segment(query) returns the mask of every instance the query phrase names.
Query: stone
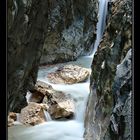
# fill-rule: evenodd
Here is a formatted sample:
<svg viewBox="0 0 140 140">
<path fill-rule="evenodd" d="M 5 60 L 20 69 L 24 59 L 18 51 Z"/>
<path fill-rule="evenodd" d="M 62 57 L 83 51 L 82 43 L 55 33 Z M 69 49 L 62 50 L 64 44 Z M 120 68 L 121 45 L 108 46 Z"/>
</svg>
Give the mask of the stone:
<svg viewBox="0 0 140 140">
<path fill-rule="evenodd" d="M 89 74 L 89 70 L 85 68 L 75 65 L 65 65 L 61 67 L 60 67 L 54 72 L 48 74 L 48 76 L 47 76 L 50 82 L 56 84 L 62 84 L 60 83 L 68 84 L 72 84 L 82 82 L 88 79 Z"/>
<path fill-rule="evenodd" d="M 19 115 L 19 122 L 23 123 L 21 124 L 29 125 L 33 125 L 33 126 L 47 121 L 45 117 L 44 110 L 45 109 L 46 109 L 44 105 L 41 105 L 37 103 L 31 102 L 27 105 L 29 106 L 27 106 L 21 110 L 21 113 Z"/>
<path fill-rule="evenodd" d="M 29 101 L 30 102 L 42 103 L 43 99 L 44 99 L 45 95 L 48 96 L 53 92 L 56 90 L 53 90 L 52 86 L 48 84 L 38 80 L 35 85 L 34 89 L 30 90 L 30 94 Z"/>
<path fill-rule="evenodd" d="M 72 118 L 74 115 L 74 111 L 75 111 L 74 107 L 74 103 L 73 99 L 69 96 L 60 91 L 58 91 L 54 90 L 52 86 L 48 84 L 38 80 L 35 86 L 34 90 L 31 91 L 32 95 L 33 96 L 31 96 L 29 101 L 35 101 L 33 102 L 39 101 L 40 98 L 37 96 L 42 94 L 42 98 L 43 96 L 41 103 L 42 101 L 42 106 L 45 106 L 46 104 L 45 111 L 46 109 L 49 113 L 52 119 L 68 118 Z"/>
<path fill-rule="evenodd" d="M 17 114 L 13 112 L 10 112 L 8 116 L 15 121 L 17 120 Z"/>
<path fill-rule="evenodd" d="M 47 104 L 49 107 L 48 111 L 52 118 L 53 119 L 68 118 L 72 118 L 74 115 L 75 110 L 74 101 L 69 97 L 64 94 L 65 93 L 60 92 L 56 92 L 51 96 L 53 97 L 49 98 L 47 96 L 44 98 L 43 103 L 47 103 Z"/>
<path fill-rule="evenodd" d="M 12 112 L 9 112 L 8 119 L 8 127 L 10 127 L 14 125 L 14 121 L 18 120 L 17 119 L 17 117 L 16 113 Z"/>
<path fill-rule="evenodd" d="M 90 80 L 90 92 L 89 96 L 86 110 L 84 139 L 87 140 L 119 140 L 117 139 L 124 140 L 131 140 L 131 132 L 132 132 L 130 128 L 131 124 L 131 116 L 130 118 L 131 111 L 131 107 L 130 103 L 131 101 L 130 94 L 132 90 L 132 75 L 131 66 L 132 60 L 131 62 L 132 57 L 131 53 L 132 43 L 132 0 L 116 0 L 112 1 L 112 5 L 108 17 L 107 22 L 106 29 L 102 38 L 102 40 L 99 45 L 98 49 L 94 56 L 91 69 L 92 69 Z"/>
<path fill-rule="evenodd" d="M 28 102 L 32 102 L 41 103 L 44 97 L 45 96 L 41 93 L 36 91 L 32 93 L 30 93 L 30 98 L 29 96 Z"/>
<path fill-rule="evenodd" d="M 16 0 L 9 0 L 7 5 L 8 5 L 7 14 L 8 12 L 8 21 L 7 32 L 8 32 L 7 36 L 8 40 L 7 53 L 8 57 L 7 62 L 8 67 L 7 78 L 8 76 L 7 91 L 8 95 L 7 106 L 8 112 L 20 112 L 20 111 L 23 107 L 27 106 L 26 95 L 27 91 L 33 88 L 36 82 L 39 63 L 40 63 L 41 51 L 43 48 L 43 44 L 45 40 L 45 33 L 47 29 L 48 21 L 48 19 L 46 15 L 48 14 L 48 1 L 38 0 L 27 2 L 27 3 L 23 1 L 20 2 Z"/>
<path fill-rule="evenodd" d="M 96 28 L 98 8 L 98 1 L 96 0 L 85 0 L 79 1 L 81 0 L 77 0 L 75 1 L 54 1 L 56 2 L 51 1 L 50 3 L 53 5 L 50 10 L 49 17 L 48 31 L 46 37 L 43 48 L 43 54 L 41 58 L 40 63 L 42 64 L 44 63 L 49 64 L 74 60 L 78 58 L 79 56 L 84 55 L 91 53 L 93 46 L 96 36 Z"/>
<path fill-rule="evenodd" d="M 54 0 L 47 1 L 41 0 L 31 0 L 27 2 L 26 1 L 8 0 L 7 14 L 8 22 L 7 28 L 8 36 L 8 48 L 7 46 L 8 58 L 7 62 L 8 68 L 8 82 L 7 86 L 8 100 L 8 112 L 14 111 L 15 112 L 19 112 L 23 107 L 27 106 L 26 92 L 33 89 L 37 79 L 38 66 L 42 63 L 51 63 L 64 62 L 77 59 L 81 55 L 86 55 L 92 51 L 96 36 L 96 27 L 98 12 L 98 0 L 78 0 L 74 1 L 68 0 L 69 1 L 59 0 L 58 1 Z"/>
</svg>

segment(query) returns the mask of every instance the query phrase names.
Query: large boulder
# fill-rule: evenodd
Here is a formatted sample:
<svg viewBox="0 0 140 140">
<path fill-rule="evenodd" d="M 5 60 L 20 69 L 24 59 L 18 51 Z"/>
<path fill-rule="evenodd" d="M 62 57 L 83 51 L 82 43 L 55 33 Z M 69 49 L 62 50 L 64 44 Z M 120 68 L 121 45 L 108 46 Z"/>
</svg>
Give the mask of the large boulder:
<svg viewBox="0 0 140 140">
<path fill-rule="evenodd" d="M 62 92 L 55 91 L 52 95 L 51 93 L 51 96 L 45 96 L 44 101 L 43 99 L 43 104 L 46 103 L 49 107 L 48 111 L 50 114 L 52 118 L 53 119 L 68 118 L 72 118 L 74 115 L 75 108 L 73 99 L 68 96 L 67 96 Z"/>
<path fill-rule="evenodd" d="M 52 119 L 68 118 L 72 118 L 74 114 L 74 103 L 73 99 L 69 96 L 60 91 L 57 91 L 52 88 L 52 86 L 41 81 L 37 81 L 36 85 L 35 86 L 34 90 L 31 90 L 32 96 L 31 94 L 29 102 L 33 101 L 36 102 L 42 102 L 42 103 L 47 105 L 48 107 L 47 111 L 48 111 Z M 40 96 L 42 93 L 42 98 L 40 101 Z"/>
<path fill-rule="evenodd" d="M 38 80 L 35 85 L 34 89 L 30 90 L 30 92 L 28 92 L 29 96 L 28 101 L 31 102 L 42 103 L 43 100 L 45 95 L 48 96 L 49 96 L 50 93 L 56 90 L 53 90 L 52 86 L 48 84 Z"/>
<path fill-rule="evenodd" d="M 48 76 L 47 76 L 50 82 L 55 84 L 59 84 L 63 83 L 68 84 L 72 84 L 82 82 L 88 79 L 89 74 L 89 70 L 85 68 L 75 65 L 66 65 L 59 67 L 56 71 L 48 74 Z"/>
<path fill-rule="evenodd" d="M 19 122 L 23 123 L 21 124 L 30 125 L 36 125 L 44 122 L 48 120 L 47 119 L 45 115 L 44 111 L 48 109 L 48 107 L 44 105 L 33 102 L 28 103 L 28 106 L 27 106 L 21 110 L 21 113 L 19 115 Z"/>
</svg>

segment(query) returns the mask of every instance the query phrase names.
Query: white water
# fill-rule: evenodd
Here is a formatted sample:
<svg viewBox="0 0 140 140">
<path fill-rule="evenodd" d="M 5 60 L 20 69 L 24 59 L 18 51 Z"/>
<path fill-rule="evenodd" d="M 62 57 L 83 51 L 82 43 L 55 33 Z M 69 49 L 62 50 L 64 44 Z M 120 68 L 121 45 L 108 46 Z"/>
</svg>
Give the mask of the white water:
<svg viewBox="0 0 140 140">
<path fill-rule="evenodd" d="M 57 65 L 53 66 L 49 67 L 41 67 L 39 70 L 38 76 L 38 80 L 44 81 L 45 82 L 51 84 L 54 89 L 57 90 L 62 91 L 66 94 L 67 94 L 71 95 L 75 102 L 75 116 L 73 120 L 67 121 L 52 121 L 51 118 L 48 113 L 45 112 L 47 120 L 49 117 L 49 121 L 33 127 L 26 127 L 22 125 L 14 126 L 10 128 L 9 127 L 8 138 L 10 140 L 84 140 L 83 136 L 84 130 L 84 122 L 85 112 L 87 100 L 89 93 L 90 78 L 85 82 L 84 83 L 72 84 L 73 85 L 55 84 L 49 83 L 47 76 L 48 73 L 56 70 L 57 69 Z M 66 63 L 69 64 L 76 64 L 84 67 L 90 69 L 93 58 L 98 46 L 103 33 L 103 29 L 105 24 L 105 20 L 107 8 L 107 1 L 103 0 L 100 0 L 99 11 L 99 21 L 97 25 L 97 37 L 92 55 L 88 56 L 81 57 L 75 61 Z M 30 97 L 30 93 L 27 94 L 28 101 Z M 59 67 L 61 65 L 59 64 L 58 64 Z"/>
<path fill-rule="evenodd" d="M 45 119 L 48 121 L 52 121 L 50 114 L 46 111 L 44 109 Z"/>
</svg>

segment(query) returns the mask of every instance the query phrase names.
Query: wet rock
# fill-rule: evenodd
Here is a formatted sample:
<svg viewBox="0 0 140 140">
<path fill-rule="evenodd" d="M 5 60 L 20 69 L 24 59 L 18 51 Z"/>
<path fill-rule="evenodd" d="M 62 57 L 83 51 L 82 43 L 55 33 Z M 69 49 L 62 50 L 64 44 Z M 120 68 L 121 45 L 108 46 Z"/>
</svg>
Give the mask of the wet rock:
<svg viewBox="0 0 140 140">
<path fill-rule="evenodd" d="M 37 103 L 31 102 L 27 105 L 29 106 L 27 106 L 21 110 L 21 113 L 19 115 L 19 122 L 20 122 L 26 125 L 36 125 L 44 122 L 47 121 L 45 117 L 44 110 L 45 109 L 46 109 L 48 108 L 44 106 L 46 105 L 41 105 Z"/>
<path fill-rule="evenodd" d="M 52 118 L 53 119 L 69 118 L 72 118 L 74 115 L 75 108 L 74 103 L 74 101 L 69 97 L 64 94 L 65 93 L 59 92 L 54 92 L 56 93 L 52 94 L 52 98 L 50 95 L 49 98 L 46 96 L 43 101 L 43 103 L 46 103 L 49 107 L 48 111 Z"/>
<path fill-rule="evenodd" d="M 130 140 L 131 136 L 130 131 L 131 131 L 130 126 L 132 124 L 127 122 L 129 121 L 131 122 L 130 118 L 131 110 L 129 110 L 131 105 L 128 107 L 125 114 L 126 116 L 122 115 L 122 111 L 128 99 L 130 100 L 129 95 L 132 89 L 132 85 L 131 80 L 132 80 L 131 71 L 131 63 L 132 55 L 131 57 L 132 37 L 132 0 L 116 0 L 112 1 L 112 5 L 110 15 L 109 14 L 105 32 L 101 42 L 92 62 L 92 69 L 90 85 L 90 94 L 88 100 L 86 112 L 85 123 L 85 132 L 84 134 L 85 140 L 91 140 L 95 139 L 102 140 L 123 140 L 125 139 Z"/>
<path fill-rule="evenodd" d="M 20 112 L 21 108 L 27 106 L 27 102 L 25 97 L 28 90 L 32 90 L 36 82 L 37 77 L 38 67 L 40 63 L 49 63 L 64 62 L 75 59 L 79 56 L 89 53 L 92 49 L 91 43 L 93 45 L 96 37 L 96 29 L 98 6 L 98 0 L 78 0 L 74 1 L 70 0 L 46 0 L 48 1 L 40 0 L 21 1 L 15 0 L 9 0 L 7 5 L 8 13 L 8 24 L 7 28 L 8 32 L 8 62 L 8 86 L 8 111 Z"/>
<path fill-rule="evenodd" d="M 90 53 L 93 48 L 92 43 L 94 44 L 94 43 L 96 36 L 96 29 L 98 6 L 98 1 L 96 0 L 77 0 L 73 1 L 69 0 L 70 1 L 57 0 L 59 1 L 51 1 L 50 4 L 51 5 L 48 18 L 49 21 L 48 26 L 48 30 L 45 42 L 44 43 L 43 50 L 43 54 L 40 62 L 41 64 L 46 63 L 53 63 L 64 62 L 72 60 L 74 60 L 80 56 L 83 55 Z"/>
<path fill-rule="evenodd" d="M 132 66 L 131 64 L 132 50 L 130 49 L 127 53 L 126 57 L 123 60 L 117 67 L 116 75 L 114 81 L 113 89 L 115 104 L 112 112 L 109 129 L 110 129 L 110 133 L 108 132 L 105 134 L 110 136 L 110 138 L 114 137 L 114 140 L 121 139 L 131 140 L 132 138 L 132 108 L 131 110 L 132 106 L 132 81 L 131 83 L 132 77 L 132 69 L 131 71 Z"/>
<path fill-rule="evenodd" d="M 87 80 L 87 79 L 89 75 L 89 70 L 85 68 L 79 67 L 81 66 L 73 65 L 65 65 L 61 67 L 56 70 L 55 72 L 51 73 L 48 74 L 48 79 L 49 77 L 50 82 L 57 84 L 65 83 L 66 84 L 72 84 L 82 82 L 86 80 Z"/>
<path fill-rule="evenodd" d="M 30 90 L 29 101 L 30 102 L 42 103 L 45 96 L 47 96 L 49 98 L 53 95 L 51 94 L 55 94 L 57 91 L 54 90 L 51 85 L 48 84 L 38 80 L 35 85 L 34 89 L 32 90 Z"/>
<path fill-rule="evenodd" d="M 52 86 L 48 84 L 38 80 L 35 85 L 34 89 L 32 91 L 31 89 L 29 95 L 30 93 L 29 97 L 30 95 L 29 99 L 29 103 L 30 102 L 42 103 L 43 100 L 45 95 L 47 94 L 48 95 L 50 91 L 51 94 L 51 90 L 53 93 L 53 89 Z"/>
<path fill-rule="evenodd" d="M 8 127 L 10 127 L 14 125 L 14 120 L 8 117 Z"/>
<path fill-rule="evenodd" d="M 34 90 L 31 91 L 32 94 L 30 98 L 29 102 L 33 101 L 35 102 L 42 102 L 44 106 L 46 104 L 48 108 L 46 109 L 49 113 L 51 115 L 52 119 L 71 118 L 72 118 L 74 114 L 74 103 L 73 99 L 69 96 L 68 96 L 65 94 L 63 92 L 54 90 L 51 85 L 45 83 L 41 81 L 37 81 L 36 85 L 35 86 Z M 40 97 L 41 93 L 43 98 L 42 97 L 41 101 L 40 101 Z"/>
<path fill-rule="evenodd" d="M 41 53 L 41 52 L 45 38 L 45 33 L 47 29 L 47 25 L 48 19 L 47 17 L 48 13 L 48 1 L 38 0 L 31 0 L 27 2 L 26 1 L 10 0 L 9 0 L 7 6 L 8 4 L 8 24 L 7 28 L 8 36 L 8 44 L 7 51 L 8 55 L 7 60 L 8 70 L 7 74 L 8 80 L 7 88 L 8 98 L 7 106 L 8 104 L 8 112 L 20 112 L 21 108 L 27 106 L 26 98 L 25 98 L 27 91 L 33 88 L 36 81 L 38 69 L 38 65 L 40 61 Z"/>
<path fill-rule="evenodd" d="M 17 119 L 17 114 L 13 112 L 10 112 L 8 116 L 10 118 L 14 120 L 15 122 Z"/>
<path fill-rule="evenodd" d="M 14 125 L 14 121 L 18 120 L 17 119 L 17 117 L 16 113 L 12 112 L 9 112 L 8 119 L 8 127 L 10 127 Z"/>
</svg>

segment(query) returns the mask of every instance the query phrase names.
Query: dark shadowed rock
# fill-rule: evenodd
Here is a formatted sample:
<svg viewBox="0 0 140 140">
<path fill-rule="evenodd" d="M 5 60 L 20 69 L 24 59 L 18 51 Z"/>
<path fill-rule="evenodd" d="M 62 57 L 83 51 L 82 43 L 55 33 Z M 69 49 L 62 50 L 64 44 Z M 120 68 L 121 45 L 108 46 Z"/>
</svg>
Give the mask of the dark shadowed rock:
<svg viewBox="0 0 140 140">
<path fill-rule="evenodd" d="M 8 99 L 7 107 L 8 105 L 8 111 L 20 112 L 21 108 L 25 107 L 27 104 L 25 96 L 26 96 L 27 90 L 29 90 L 33 88 L 36 81 L 39 61 L 40 63 L 41 52 L 45 38 L 45 33 L 47 29 L 48 21 L 48 1 L 38 0 L 23 1 L 15 0 L 9 0 L 8 3 L 8 24 L 7 29 L 8 35 L 7 39 L 8 43 L 8 51 L 7 49 L 8 55 L 7 65 L 8 67 L 8 71 L 7 75 L 8 79 L 8 83 L 7 85 L 8 89 L 7 93 Z"/>
<path fill-rule="evenodd" d="M 131 119 L 130 115 L 131 113 L 130 104 L 129 105 L 127 109 L 124 109 L 129 99 L 129 104 L 130 102 L 130 94 L 132 89 L 131 82 L 132 79 L 131 74 L 131 57 L 132 37 L 132 0 L 116 0 L 112 2 L 112 7 L 108 18 L 106 30 L 102 39 L 102 41 L 99 46 L 98 50 L 94 57 L 92 64 L 92 68 L 90 88 L 90 94 L 88 100 L 86 112 L 85 123 L 85 132 L 84 134 L 85 140 L 97 140 L 95 139 L 102 140 L 123 140 L 125 139 L 130 140 L 131 134 L 130 135 L 131 130 L 130 127 L 131 123 Z M 122 112 L 122 110 L 125 110 L 125 117 Z"/>
<path fill-rule="evenodd" d="M 50 9 L 48 17 L 49 25 L 47 26 L 49 26 L 45 42 L 43 48 L 43 55 L 41 59 L 40 63 L 52 63 L 65 62 L 71 60 L 75 60 L 78 56 L 83 55 L 90 53 L 93 48 L 92 43 L 94 44 L 94 43 L 96 36 L 96 27 L 97 19 L 98 5 L 98 1 L 96 0 L 71 0 L 67 1 L 61 0 L 55 1 L 57 0 L 54 0 L 50 1 Z"/>
<path fill-rule="evenodd" d="M 20 112 L 21 108 L 25 107 L 28 104 L 25 97 L 28 90 L 32 90 L 36 82 L 38 67 L 41 59 L 41 63 L 46 63 L 65 62 L 69 60 L 74 60 L 79 56 L 88 53 L 92 50 L 91 44 L 94 43 L 96 36 L 96 26 L 97 20 L 98 4 L 97 0 L 59 0 L 28 0 L 30 1 L 22 0 L 8 0 L 7 6 L 8 12 L 8 25 L 7 27 L 8 35 L 7 39 L 8 43 L 8 77 L 8 111 Z"/>
</svg>

